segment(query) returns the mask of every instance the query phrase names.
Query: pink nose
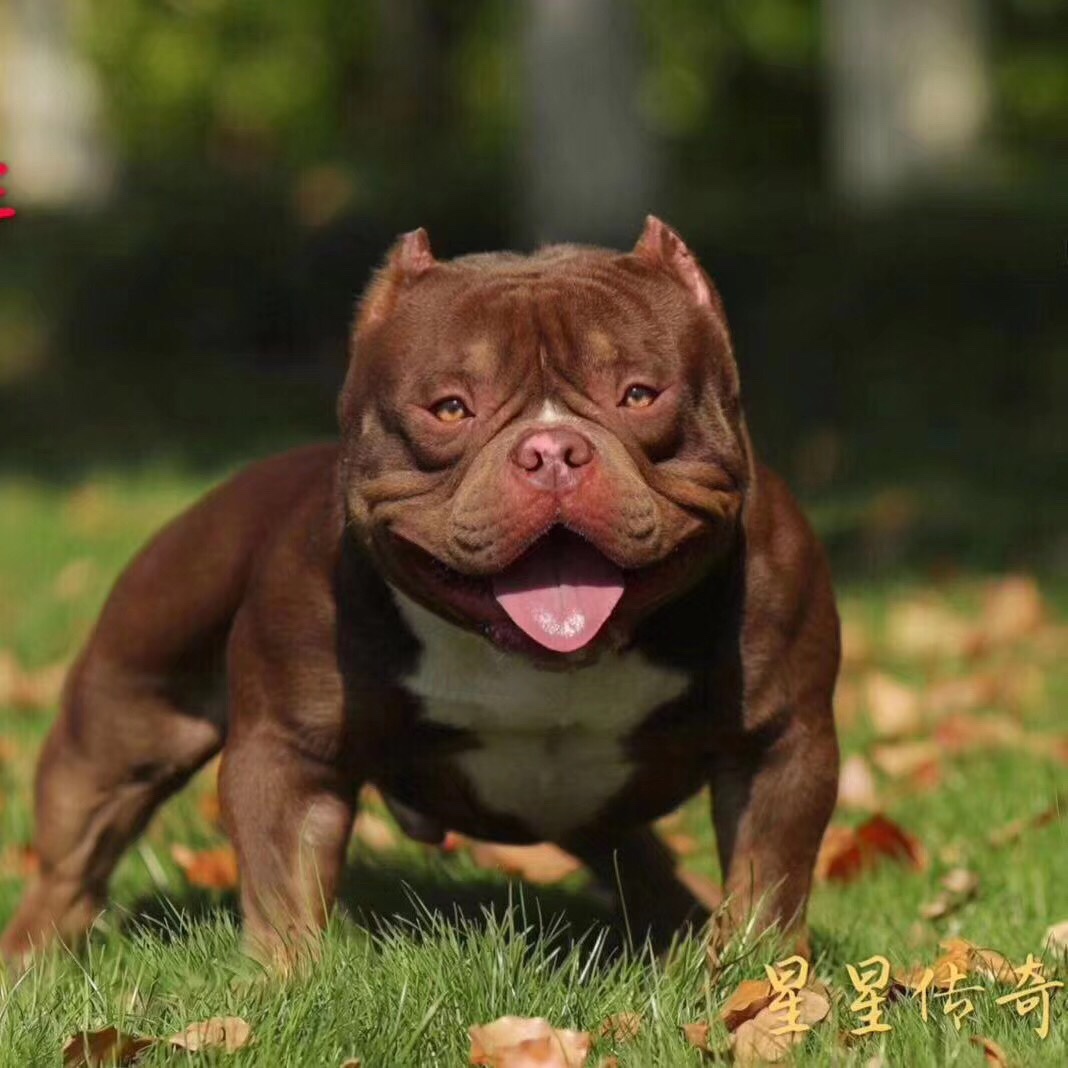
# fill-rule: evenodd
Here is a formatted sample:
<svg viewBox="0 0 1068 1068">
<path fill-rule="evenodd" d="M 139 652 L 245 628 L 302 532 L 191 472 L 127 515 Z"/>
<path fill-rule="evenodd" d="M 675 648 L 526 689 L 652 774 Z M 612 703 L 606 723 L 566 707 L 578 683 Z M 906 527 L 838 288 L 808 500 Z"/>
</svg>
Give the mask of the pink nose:
<svg viewBox="0 0 1068 1068">
<path fill-rule="evenodd" d="M 563 490 L 573 488 L 581 480 L 594 457 L 594 448 L 587 438 L 573 429 L 562 426 L 534 431 L 523 438 L 515 448 L 512 458 L 521 475 L 540 490 Z"/>
</svg>

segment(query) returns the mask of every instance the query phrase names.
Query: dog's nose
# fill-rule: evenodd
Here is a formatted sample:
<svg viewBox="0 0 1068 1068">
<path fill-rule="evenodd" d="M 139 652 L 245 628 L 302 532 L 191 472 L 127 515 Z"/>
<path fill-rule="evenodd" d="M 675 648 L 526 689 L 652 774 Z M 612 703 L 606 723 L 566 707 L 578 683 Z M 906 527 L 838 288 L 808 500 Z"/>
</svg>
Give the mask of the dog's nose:
<svg viewBox="0 0 1068 1068">
<path fill-rule="evenodd" d="M 539 489 L 550 490 L 568 489 L 578 484 L 594 457 L 594 446 L 585 436 L 573 429 L 564 427 L 554 427 L 534 431 L 521 439 L 511 456 L 520 474 Z"/>
</svg>

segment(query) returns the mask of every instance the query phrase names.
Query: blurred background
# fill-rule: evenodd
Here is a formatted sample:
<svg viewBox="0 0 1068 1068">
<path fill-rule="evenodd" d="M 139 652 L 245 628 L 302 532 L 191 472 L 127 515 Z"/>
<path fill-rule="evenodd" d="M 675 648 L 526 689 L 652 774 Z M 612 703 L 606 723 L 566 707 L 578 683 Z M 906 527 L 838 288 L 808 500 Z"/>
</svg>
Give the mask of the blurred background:
<svg viewBox="0 0 1068 1068">
<path fill-rule="evenodd" d="M 238 0 L 4 0 L 0 7 L 0 158 L 9 165 L 7 204 L 19 214 L 0 223 L 0 478 L 72 488 L 112 471 L 124 477 L 164 469 L 206 481 L 247 458 L 330 432 L 353 302 L 396 232 L 425 225 L 440 256 L 561 239 L 631 246 L 649 210 L 678 227 L 720 285 L 731 319 L 757 445 L 803 495 L 843 574 L 1024 568 L 1063 572 L 1068 561 L 1068 459 L 1063 430 L 1068 403 L 1068 4 L 1051 0 L 529 0 L 307 0 L 297 5 Z"/>
</svg>

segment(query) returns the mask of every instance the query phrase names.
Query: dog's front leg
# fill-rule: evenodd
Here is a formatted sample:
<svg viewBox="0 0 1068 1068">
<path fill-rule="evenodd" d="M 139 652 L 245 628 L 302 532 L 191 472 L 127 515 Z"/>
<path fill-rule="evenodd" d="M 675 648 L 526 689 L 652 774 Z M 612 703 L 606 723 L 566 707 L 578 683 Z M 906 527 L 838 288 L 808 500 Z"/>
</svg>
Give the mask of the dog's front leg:
<svg viewBox="0 0 1068 1068">
<path fill-rule="evenodd" d="M 285 973 L 313 950 L 332 909 L 352 827 L 358 785 L 342 769 L 310 757 L 282 733 L 260 725 L 247 732 L 237 732 L 225 750 L 220 779 L 222 812 L 238 855 L 246 947 L 253 956 Z"/>
<path fill-rule="evenodd" d="M 794 936 L 799 949 L 807 950 L 806 908 L 818 849 L 835 803 L 837 791 L 838 749 L 829 707 L 809 715 L 795 715 L 780 736 L 757 752 L 717 760 L 712 775 L 713 811 L 719 853 L 725 881 L 726 909 L 722 917 L 724 937 L 754 921 L 758 931 L 774 925 Z"/>
</svg>

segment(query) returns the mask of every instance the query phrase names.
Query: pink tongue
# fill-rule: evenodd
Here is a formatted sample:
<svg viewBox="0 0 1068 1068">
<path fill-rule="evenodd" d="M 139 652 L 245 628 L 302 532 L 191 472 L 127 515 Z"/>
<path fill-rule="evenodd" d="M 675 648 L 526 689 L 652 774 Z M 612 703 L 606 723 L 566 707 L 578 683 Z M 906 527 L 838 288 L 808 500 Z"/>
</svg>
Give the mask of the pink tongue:
<svg viewBox="0 0 1068 1068">
<path fill-rule="evenodd" d="M 505 572 L 493 578 L 493 586 L 496 599 L 516 625 L 541 645 L 556 652 L 570 652 L 581 648 L 590 642 L 606 621 L 624 592 L 623 572 L 578 536 L 560 538 L 550 535 Z"/>
</svg>

